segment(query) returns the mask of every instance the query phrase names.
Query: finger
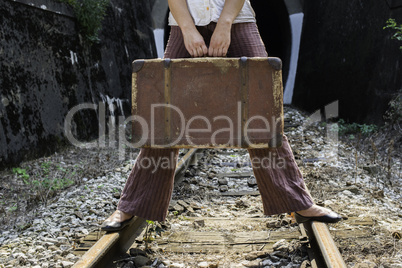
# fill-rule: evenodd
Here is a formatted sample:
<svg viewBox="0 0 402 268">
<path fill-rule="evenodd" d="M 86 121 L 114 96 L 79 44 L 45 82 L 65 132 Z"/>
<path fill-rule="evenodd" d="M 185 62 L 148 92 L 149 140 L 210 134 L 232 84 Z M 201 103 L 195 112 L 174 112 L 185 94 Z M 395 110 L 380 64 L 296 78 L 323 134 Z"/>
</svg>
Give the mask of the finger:
<svg viewBox="0 0 402 268">
<path fill-rule="evenodd" d="M 208 50 L 208 56 L 212 57 L 213 55 L 213 53 L 214 49 L 210 46 Z"/>
<path fill-rule="evenodd" d="M 218 57 L 223 57 L 223 50 L 224 49 L 220 48 L 218 50 Z"/>
<path fill-rule="evenodd" d="M 198 47 L 197 50 L 199 58 L 200 57 L 204 56 L 203 49 L 202 47 Z"/>
<path fill-rule="evenodd" d="M 190 47 L 186 45 L 185 47 L 187 51 L 190 55 L 192 58 L 194 56 L 194 52 L 193 48 Z"/>
<path fill-rule="evenodd" d="M 199 47 L 195 48 L 194 49 L 194 57 L 200 57 L 201 55 L 200 56 L 200 51 L 201 51 Z"/>
<path fill-rule="evenodd" d="M 194 48 L 193 51 L 193 57 L 198 57 L 198 55 L 197 48 Z"/>
<path fill-rule="evenodd" d="M 208 53 L 208 49 L 205 44 L 202 46 L 203 56 L 206 56 Z"/>
<path fill-rule="evenodd" d="M 218 57 L 219 55 L 219 49 L 214 49 L 213 55 L 214 57 Z"/>
<path fill-rule="evenodd" d="M 228 49 L 226 46 L 224 49 L 223 47 L 223 51 L 222 54 L 223 52 L 222 56 L 225 57 L 227 56 Z"/>
<path fill-rule="evenodd" d="M 194 49 L 192 49 L 192 55 L 191 53 L 192 57 L 197 57 L 198 55 L 197 51 L 194 47 Z"/>
</svg>

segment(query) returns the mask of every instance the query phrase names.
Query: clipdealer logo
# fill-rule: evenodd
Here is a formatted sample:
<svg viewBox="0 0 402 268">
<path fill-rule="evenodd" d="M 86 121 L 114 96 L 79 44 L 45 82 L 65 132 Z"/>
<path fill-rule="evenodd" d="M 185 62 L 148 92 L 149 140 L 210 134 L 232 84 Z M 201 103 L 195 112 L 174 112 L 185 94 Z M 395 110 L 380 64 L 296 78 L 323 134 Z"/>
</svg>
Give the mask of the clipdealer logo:
<svg viewBox="0 0 402 268">
<path fill-rule="evenodd" d="M 150 120 L 147 120 L 140 116 L 136 115 L 132 115 L 128 117 L 120 116 L 109 116 L 109 122 L 106 122 L 106 110 L 104 102 L 100 102 L 99 105 L 88 103 L 80 104 L 72 108 L 68 113 L 65 119 L 64 130 L 65 135 L 71 144 L 78 147 L 92 148 L 97 147 L 106 147 L 106 137 L 108 138 L 109 146 L 114 142 L 118 143 L 119 157 L 120 160 L 124 159 L 125 148 L 139 148 L 145 146 L 163 148 L 171 148 L 180 144 L 178 142 L 184 142 L 189 146 L 196 146 L 193 136 L 194 133 L 203 133 L 204 136 L 209 137 L 209 145 L 215 145 L 223 147 L 232 147 L 241 143 L 241 139 L 244 138 L 244 142 L 252 149 L 254 145 L 250 137 L 254 134 L 263 135 L 270 138 L 270 133 L 276 133 L 278 129 L 282 126 L 282 118 L 268 118 L 258 115 L 252 116 L 244 122 L 241 116 L 242 112 L 241 101 L 237 105 L 237 114 L 233 119 L 226 115 L 218 115 L 210 119 L 202 115 L 196 115 L 187 119 L 179 107 L 169 104 L 152 104 L 150 107 Z M 74 135 L 74 116 L 82 110 L 93 110 L 98 114 L 99 131 L 97 140 L 90 142 L 83 142 L 78 140 Z M 169 113 L 174 113 L 179 123 L 178 131 L 173 139 L 160 145 L 160 137 L 156 137 L 155 129 L 160 120 L 157 116 L 157 109 L 170 110 Z M 127 140 L 126 133 L 126 128 L 129 123 L 135 123 L 140 133 L 139 138 L 134 142 Z M 272 139 L 273 144 L 280 143 L 277 136 L 273 134 Z M 218 134 L 227 138 L 223 144 L 221 140 L 218 141 Z M 258 122 L 259 128 L 252 128 L 254 122 Z M 199 127 L 200 123 L 204 128 L 193 127 L 195 122 Z M 115 136 L 117 125 L 118 138 Z"/>
<path fill-rule="evenodd" d="M 227 138 L 225 146 L 230 147 L 236 143 L 234 136 L 240 137 L 242 132 L 247 143 L 252 145 L 248 135 L 255 133 L 264 133 L 275 132 L 282 118 L 272 119 L 271 123 L 265 117 L 259 116 L 250 117 L 243 125 L 245 129 L 241 129 L 241 102 L 238 103 L 236 123 L 227 115 L 222 115 L 216 116 L 210 120 L 204 116 L 198 115 L 187 119 L 179 108 L 173 105 L 167 104 L 155 104 L 150 107 L 151 111 L 151 122 L 147 122 L 142 116 L 132 115 L 128 117 L 120 116 L 109 116 L 108 121 L 106 118 L 106 106 L 103 102 L 99 102 L 99 104 L 87 103 L 77 105 L 70 110 L 65 118 L 64 131 L 66 137 L 71 144 L 75 146 L 85 148 L 106 147 L 106 141 L 108 141 L 108 146 L 118 148 L 119 160 L 124 160 L 126 156 L 126 148 L 138 148 L 144 145 L 148 141 L 150 141 L 150 147 L 155 146 L 161 148 L 169 148 L 175 146 L 180 141 L 185 140 L 190 146 L 194 144 L 191 133 L 208 133 L 210 136 L 210 144 L 216 144 L 216 138 L 218 134 L 225 133 Z M 174 140 L 162 146 L 156 144 L 155 129 L 155 125 L 157 121 L 156 109 L 171 109 L 180 119 L 180 131 Z M 98 117 L 99 128 L 98 139 L 91 142 L 83 142 L 78 140 L 74 135 L 77 131 L 74 121 L 74 116 L 82 110 L 92 110 L 97 113 Z M 309 116 L 302 124 L 302 130 L 303 136 L 299 139 L 303 141 L 309 133 L 307 130 L 313 124 L 339 116 L 339 102 L 335 101 L 327 105 L 322 109 L 318 110 Z M 338 157 L 338 123 L 328 123 L 326 126 L 326 134 L 324 138 L 326 146 L 321 150 L 326 161 L 337 161 Z M 128 123 L 134 123 L 139 124 L 142 132 L 139 139 L 135 142 L 132 142 L 127 139 L 126 131 Z M 225 121 L 227 127 L 216 129 L 212 132 L 214 124 L 218 121 Z M 250 128 L 252 121 L 260 121 L 264 126 L 264 128 Z M 195 121 L 203 122 L 204 128 L 193 128 L 192 126 Z M 163 163 L 168 166 L 166 159 L 150 161 L 157 165 Z M 150 162 L 144 162 L 144 165 L 151 165 Z"/>
</svg>

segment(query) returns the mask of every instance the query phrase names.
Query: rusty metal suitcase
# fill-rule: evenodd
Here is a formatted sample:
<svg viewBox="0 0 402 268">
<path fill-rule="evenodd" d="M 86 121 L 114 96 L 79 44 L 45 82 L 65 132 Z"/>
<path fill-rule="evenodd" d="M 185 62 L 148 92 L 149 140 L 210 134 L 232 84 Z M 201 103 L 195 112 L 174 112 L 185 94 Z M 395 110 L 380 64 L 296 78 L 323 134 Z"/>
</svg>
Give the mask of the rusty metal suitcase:
<svg viewBox="0 0 402 268">
<path fill-rule="evenodd" d="M 281 61 L 277 58 L 208 58 L 137 60 L 133 62 L 132 91 L 132 115 L 133 147 L 172 148 L 257 148 L 278 147 L 282 145 L 283 123 L 283 92 L 281 68 Z"/>
</svg>

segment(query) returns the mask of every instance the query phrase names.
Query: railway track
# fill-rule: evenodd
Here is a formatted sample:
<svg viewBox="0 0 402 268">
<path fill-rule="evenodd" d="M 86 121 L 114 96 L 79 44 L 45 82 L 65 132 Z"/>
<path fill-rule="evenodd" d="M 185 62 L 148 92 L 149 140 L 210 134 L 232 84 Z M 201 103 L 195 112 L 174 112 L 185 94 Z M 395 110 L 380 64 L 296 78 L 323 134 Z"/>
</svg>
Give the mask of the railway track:
<svg viewBox="0 0 402 268">
<path fill-rule="evenodd" d="M 237 228 L 244 223 L 247 227 L 266 224 L 266 218 L 252 217 L 240 217 L 235 220 L 218 217 L 182 217 L 193 224 L 200 222 L 211 227 L 212 231 L 186 231 L 168 232 L 160 237 L 157 242 L 164 252 L 171 252 L 175 254 L 197 254 L 226 253 L 232 250 L 253 253 L 261 251 L 261 256 L 274 249 L 277 241 L 283 238 L 287 240 L 298 240 L 308 252 L 309 262 L 303 262 L 301 267 L 335 267 L 347 267 L 333 240 L 326 224 L 315 222 L 299 224 L 299 232 L 287 229 L 273 232 L 264 230 L 260 231 L 236 232 L 230 236 L 216 231 L 222 228 L 235 224 Z M 76 254 L 83 254 L 81 258 L 73 267 L 116 267 L 116 261 L 135 244 L 138 237 L 143 233 L 147 225 L 146 221 L 142 218 L 134 217 L 129 226 L 117 233 L 108 233 L 94 232 L 87 236 L 76 250 Z M 197 149 L 191 149 L 178 161 L 176 172 L 176 183 L 182 181 L 188 165 L 196 163 Z M 256 191 L 221 192 L 220 196 L 232 196 L 259 195 Z M 226 176 L 232 176 L 241 179 L 251 175 L 246 173 L 224 174 Z M 228 166 L 237 164 L 228 162 Z M 284 221 L 291 222 L 290 217 Z M 265 267 L 260 264 L 254 267 Z M 219 267 L 229 267 L 224 265 Z"/>
</svg>

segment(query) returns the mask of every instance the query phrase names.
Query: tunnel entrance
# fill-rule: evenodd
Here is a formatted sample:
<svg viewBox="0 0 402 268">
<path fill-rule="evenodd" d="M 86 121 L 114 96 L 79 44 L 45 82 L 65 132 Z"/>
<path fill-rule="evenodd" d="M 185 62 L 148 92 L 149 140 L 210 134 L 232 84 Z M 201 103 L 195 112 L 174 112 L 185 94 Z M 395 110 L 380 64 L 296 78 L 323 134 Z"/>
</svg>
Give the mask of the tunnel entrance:
<svg viewBox="0 0 402 268">
<path fill-rule="evenodd" d="M 283 63 L 283 81 L 286 82 L 289 71 L 289 66 L 291 50 L 291 30 L 289 20 L 289 14 L 284 1 L 271 1 L 251 0 L 252 6 L 256 14 L 257 24 L 263 41 L 266 47 L 269 57 L 279 57 Z"/>
</svg>

